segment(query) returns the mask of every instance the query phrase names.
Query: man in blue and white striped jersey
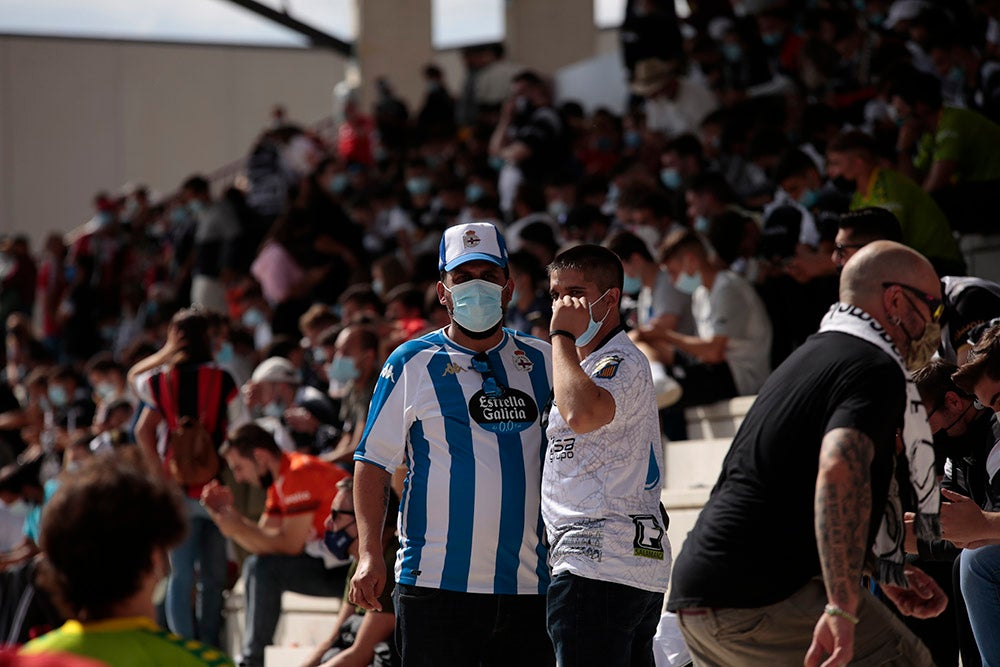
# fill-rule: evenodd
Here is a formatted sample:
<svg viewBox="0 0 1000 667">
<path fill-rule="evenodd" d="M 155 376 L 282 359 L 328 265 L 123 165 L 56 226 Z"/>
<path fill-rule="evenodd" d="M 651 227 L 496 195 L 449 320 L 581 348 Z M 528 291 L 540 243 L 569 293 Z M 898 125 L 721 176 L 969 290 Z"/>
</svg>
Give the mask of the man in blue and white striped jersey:
<svg viewBox="0 0 1000 667">
<path fill-rule="evenodd" d="M 545 416 L 551 397 L 551 349 L 549 344 L 502 327 L 503 315 L 512 293 L 504 239 L 491 223 L 471 223 L 447 229 L 440 244 L 438 296 L 450 313 L 450 325 L 398 347 L 386 361 L 374 393 L 366 428 L 355 454 L 355 505 L 359 530 L 359 564 L 351 586 L 351 601 L 367 609 L 378 609 L 377 597 L 387 581 L 380 537 L 392 471 L 403 462 L 408 467 L 400 511 L 400 548 L 395 565 L 396 639 L 404 665 L 553 665 L 553 649 L 546 633 L 545 598 L 549 577 L 540 511 L 540 490 Z"/>
</svg>

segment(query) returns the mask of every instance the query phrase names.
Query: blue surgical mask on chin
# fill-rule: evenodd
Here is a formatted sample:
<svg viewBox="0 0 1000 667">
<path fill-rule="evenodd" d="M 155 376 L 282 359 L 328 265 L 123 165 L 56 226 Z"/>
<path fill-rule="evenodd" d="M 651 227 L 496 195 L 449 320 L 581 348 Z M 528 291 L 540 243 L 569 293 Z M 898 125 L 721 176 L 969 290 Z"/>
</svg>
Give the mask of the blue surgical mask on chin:
<svg viewBox="0 0 1000 667">
<path fill-rule="evenodd" d="M 679 291 L 685 294 L 692 295 L 698 287 L 702 285 L 702 278 L 700 272 L 696 272 L 693 274 L 681 273 L 678 277 L 674 284 L 675 288 Z"/>
<path fill-rule="evenodd" d="M 334 357 L 333 361 L 328 365 L 326 371 L 329 379 L 344 384 L 349 384 L 358 378 L 360 374 L 353 357 L 339 355 Z"/>
<path fill-rule="evenodd" d="M 622 291 L 626 294 L 634 295 L 640 291 L 642 286 L 641 279 L 635 276 L 629 276 L 627 273 L 624 278 Z"/>
<path fill-rule="evenodd" d="M 451 314 L 455 322 L 466 330 L 477 333 L 487 331 L 497 324 L 503 316 L 502 303 L 502 296 L 503 286 L 482 279 L 475 279 L 455 285 L 451 288 L 444 287 L 452 296 L 453 305 Z"/>
<path fill-rule="evenodd" d="M 593 305 L 599 302 L 608 294 L 609 290 L 606 290 L 600 297 L 588 306 L 589 316 L 589 323 L 587 328 L 581 335 L 577 337 L 575 343 L 577 347 L 586 347 L 594 339 L 610 312 L 610 307 L 601 321 L 594 321 L 592 310 Z"/>
<path fill-rule="evenodd" d="M 346 560 L 350 557 L 349 552 L 349 546 L 353 543 L 354 539 L 347 533 L 346 528 L 335 531 L 326 531 L 324 534 L 324 543 L 330 553 L 339 560 Z"/>
</svg>

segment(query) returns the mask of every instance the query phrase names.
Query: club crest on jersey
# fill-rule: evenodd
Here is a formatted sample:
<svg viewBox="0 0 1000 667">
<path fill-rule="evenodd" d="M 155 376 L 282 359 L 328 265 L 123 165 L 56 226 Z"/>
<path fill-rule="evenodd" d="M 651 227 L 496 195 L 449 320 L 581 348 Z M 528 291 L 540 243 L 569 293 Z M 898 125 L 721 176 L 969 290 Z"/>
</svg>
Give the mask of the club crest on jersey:
<svg viewBox="0 0 1000 667">
<path fill-rule="evenodd" d="M 635 534 L 633 543 L 635 556 L 660 560 L 664 560 L 664 551 L 662 543 L 665 531 L 657 517 L 649 514 L 642 515 L 630 515 L 635 527 Z"/>
<path fill-rule="evenodd" d="M 613 378 L 616 374 L 623 357 L 615 355 L 610 355 L 600 360 L 592 373 L 592 377 L 607 379 Z"/>
<path fill-rule="evenodd" d="M 442 378 L 450 375 L 457 375 L 465 370 L 460 364 L 454 363 L 449 363 L 444 369 L 442 373 Z"/>
<path fill-rule="evenodd" d="M 490 396 L 481 390 L 475 393 L 470 400 L 468 405 L 470 417 L 486 431 L 500 434 L 521 432 L 532 426 L 538 418 L 539 414 L 537 406 L 531 396 L 514 388 L 506 388 L 501 396 Z"/>
<path fill-rule="evenodd" d="M 469 248 L 474 248 L 481 244 L 481 240 L 474 230 L 469 230 L 464 233 L 463 239 L 463 243 L 464 247 Z"/>
<path fill-rule="evenodd" d="M 528 357 L 525 351 L 521 350 L 515 350 L 513 353 L 513 362 L 518 369 L 525 372 L 530 372 L 533 367 L 533 362 Z"/>
</svg>

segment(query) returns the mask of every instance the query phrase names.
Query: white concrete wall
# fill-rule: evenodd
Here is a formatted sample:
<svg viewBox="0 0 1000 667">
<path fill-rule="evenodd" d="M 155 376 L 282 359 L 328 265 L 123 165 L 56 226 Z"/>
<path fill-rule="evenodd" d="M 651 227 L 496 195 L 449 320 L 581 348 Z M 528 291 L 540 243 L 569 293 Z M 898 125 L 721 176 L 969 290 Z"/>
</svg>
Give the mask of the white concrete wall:
<svg viewBox="0 0 1000 667">
<path fill-rule="evenodd" d="M 101 189 L 115 190 L 127 181 L 140 181 L 161 192 L 172 192 L 186 175 L 195 171 L 209 172 L 244 156 L 268 121 L 273 104 L 283 103 L 290 119 L 309 125 L 330 114 L 332 87 L 342 79 L 347 60 L 331 51 L 0 36 L 0 231 L 30 234 L 35 249 L 48 232 L 69 230 L 87 220 L 92 194 Z"/>
</svg>

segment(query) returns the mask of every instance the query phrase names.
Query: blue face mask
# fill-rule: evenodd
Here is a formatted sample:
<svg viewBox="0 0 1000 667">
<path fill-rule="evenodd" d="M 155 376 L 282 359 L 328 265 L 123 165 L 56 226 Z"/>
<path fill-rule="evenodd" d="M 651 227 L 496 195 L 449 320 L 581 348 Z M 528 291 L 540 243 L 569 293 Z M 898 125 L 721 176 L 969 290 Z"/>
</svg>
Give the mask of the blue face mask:
<svg viewBox="0 0 1000 667">
<path fill-rule="evenodd" d="M 335 531 L 326 531 L 324 534 L 324 543 L 330 553 L 339 560 L 347 560 L 349 557 L 349 548 L 355 539 L 348 535 L 346 528 Z"/>
<path fill-rule="evenodd" d="M 65 407 L 69 402 L 69 398 L 65 389 L 61 386 L 57 385 L 53 385 L 48 388 L 47 394 L 50 401 L 54 407 Z"/>
<path fill-rule="evenodd" d="M 674 283 L 674 287 L 679 291 L 685 294 L 692 295 L 702 284 L 702 280 L 700 272 L 697 272 L 692 275 L 682 272 Z"/>
<path fill-rule="evenodd" d="M 741 46 L 738 43 L 724 42 L 721 47 L 723 57 L 727 62 L 734 63 L 739 62 L 743 56 L 743 51 Z"/>
<path fill-rule="evenodd" d="M 329 380 L 343 384 L 347 384 L 352 382 L 358 378 L 360 374 L 359 370 L 352 357 L 347 356 L 337 355 L 327 367 L 326 370 Z"/>
<path fill-rule="evenodd" d="M 487 331 L 499 323 L 503 316 L 502 301 L 503 286 L 484 280 L 476 279 L 458 284 L 451 288 L 444 287 L 452 296 L 453 305 L 451 314 L 454 321 L 463 328 L 469 331 L 477 333 Z"/>
<path fill-rule="evenodd" d="M 243 313 L 241 321 L 244 326 L 250 329 L 255 329 L 265 322 L 265 317 L 262 311 L 256 308 L 252 308 Z"/>
<path fill-rule="evenodd" d="M 762 42 L 769 47 L 774 47 L 778 45 L 782 42 L 783 38 L 781 33 L 767 33 L 761 35 Z"/>
<path fill-rule="evenodd" d="M 101 401 L 107 402 L 116 396 L 117 392 L 115 385 L 109 382 L 99 382 L 95 387 L 95 392 Z"/>
<path fill-rule="evenodd" d="M 674 190 L 678 189 L 681 185 L 682 180 L 677 168 L 663 168 L 660 172 L 660 179 L 664 186 L 665 186 L 669 189 Z"/>
<path fill-rule="evenodd" d="M 488 161 L 490 167 L 496 171 L 500 171 L 504 165 L 504 159 L 497 156 L 491 156 Z"/>
<path fill-rule="evenodd" d="M 203 211 L 205 207 L 203 202 L 199 200 L 193 200 L 188 203 L 188 210 L 192 216 L 196 216 Z"/>
<path fill-rule="evenodd" d="M 511 304 L 515 304 L 518 302 L 521 295 L 520 290 L 516 287 L 512 290 L 511 300 Z"/>
<path fill-rule="evenodd" d="M 566 203 L 558 198 L 549 202 L 547 208 L 548 214 L 559 221 L 568 211 L 568 207 Z"/>
<path fill-rule="evenodd" d="M 642 141 L 639 131 L 631 130 L 625 133 L 624 138 L 624 144 L 626 148 L 633 149 L 640 148 Z"/>
<path fill-rule="evenodd" d="M 265 417 L 270 417 L 279 419 L 283 417 L 285 410 L 283 404 L 279 401 L 273 401 L 264 406 L 262 411 Z"/>
<path fill-rule="evenodd" d="M 706 216 L 702 216 L 700 215 L 695 218 L 693 225 L 695 230 L 703 234 L 708 234 L 710 225 L 710 219 Z"/>
<path fill-rule="evenodd" d="M 371 284 L 372 290 L 376 295 L 381 296 L 384 290 L 384 285 L 382 280 L 378 279 L 374 279 Z"/>
<path fill-rule="evenodd" d="M 816 205 L 818 198 L 818 196 L 815 190 L 807 189 L 809 190 L 804 191 L 798 200 L 798 203 L 806 209 L 810 209 Z"/>
<path fill-rule="evenodd" d="M 642 286 L 640 277 L 629 276 L 627 273 L 624 277 L 623 285 L 622 289 L 624 293 L 632 295 L 637 294 L 641 289 Z"/>
<path fill-rule="evenodd" d="M 466 187 L 465 195 L 467 202 L 475 202 L 484 196 L 485 192 L 484 188 L 478 184 L 472 183 Z"/>
<path fill-rule="evenodd" d="M 332 175 L 327 184 L 328 189 L 334 194 L 339 194 L 344 192 L 347 188 L 349 184 L 349 178 L 347 174 L 341 173 Z"/>
<path fill-rule="evenodd" d="M 231 363 L 234 357 L 234 349 L 231 342 L 226 341 L 222 343 L 218 351 L 214 356 L 216 362 L 221 365 L 225 365 Z"/>
<path fill-rule="evenodd" d="M 173 224 L 178 225 L 184 223 L 187 219 L 187 214 L 184 208 L 180 206 L 175 206 L 171 211 L 170 216 L 170 220 Z"/>
<path fill-rule="evenodd" d="M 600 297 L 588 306 L 589 316 L 589 323 L 587 328 L 581 335 L 577 337 L 575 343 L 577 347 L 585 347 L 594 339 L 610 312 L 610 307 L 600 322 L 593 320 L 592 307 L 603 299 L 610 290 L 606 290 Z"/>
<path fill-rule="evenodd" d="M 406 180 L 406 188 L 410 195 L 416 196 L 429 194 L 431 187 L 431 183 L 430 179 L 422 177 L 416 177 Z"/>
</svg>

